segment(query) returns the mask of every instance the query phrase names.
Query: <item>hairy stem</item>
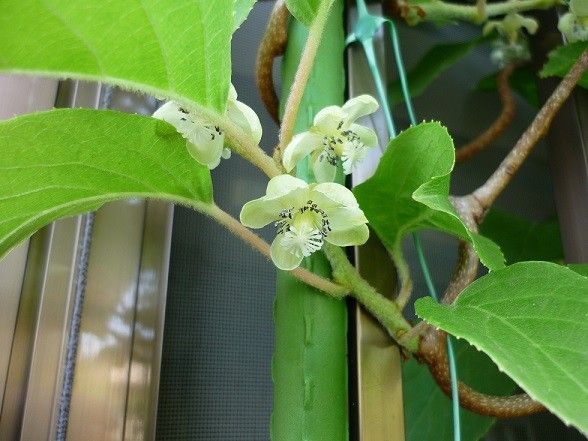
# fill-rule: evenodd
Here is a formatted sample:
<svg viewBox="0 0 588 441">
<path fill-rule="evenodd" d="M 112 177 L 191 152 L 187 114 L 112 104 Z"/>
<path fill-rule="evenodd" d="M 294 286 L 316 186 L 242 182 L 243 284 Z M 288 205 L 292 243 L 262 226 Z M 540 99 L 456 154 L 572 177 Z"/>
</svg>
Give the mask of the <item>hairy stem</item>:
<svg viewBox="0 0 588 441">
<path fill-rule="evenodd" d="M 544 406 L 533 400 L 526 394 L 519 394 L 511 396 L 496 396 L 483 394 L 459 381 L 458 386 L 460 406 L 479 414 L 497 417 L 509 418 L 533 414 L 545 410 Z M 430 372 L 443 391 L 451 398 L 451 384 L 447 359 L 446 334 L 428 325 L 421 341 L 417 358 L 428 365 Z"/>
<path fill-rule="evenodd" d="M 256 65 L 256 82 L 261 98 L 269 113 L 277 124 L 279 124 L 279 100 L 274 87 L 273 80 L 273 64 L 274 58 L 284 54 L 288 39 L 287 26 L 289 12 L 285 4 L 284 0 L 277 0 L 273 8 L 268 23 L 266 31 L 263 37 L 258 50 Z"/>
<path fill-rule="evenodd" d="M 390 255 L 394 263 L 400 280 L 401 286 L 399 293 L 395 300 L 396 304 L 401 312 L 411 298 L 413 288 L 413 284 L 410 272 L 410 268 L 404 257 L 401 249 L 400 249 L 390 251 Z"/>
<path fill-rule="evenodd" d="M 538 141 L 545 136 L 555 115 L 569 96 L 584 72 L 588 67 L 588 48 L 581 55 L 570 71 L 563 79 L 546 102 L 530 125 L 498 168 L 482 186 L 473 192 L 472 196 L 478 201 L 484 211 L 488 209 L 508 184 L 514 175 L 519 169 Z M 478 217 L 484 213 L 478 213 Z"/>
<path fill-rule="evenodd" d="M 395 302 L 388 299 L 379 293 L 358 273 L 356 268 L 350 263 L 344 251 L 339 247 L 326 243 L 323 248 L 324 252 L 332 266 L 333 274 L 336 281 L 350 290 L 350 294 L 381 323 L 391 336 L 398 342 L 402 341 L 401 345 L 411 352 L 415 352 L 418 348 L 418 336 L 412 339 L 402 339 L 402 336 L 406 334 L 412 327 L 404 317 Z"/>
<path fill-rule="evenodd" d="M 293 131 L 299 108 L 307 83 L 311 73 L 324 29 L 325 28 L 333 0 L 323 0 L 320 4 L 317 14 L 310 27 L 307 41 L 287 100 L 281 128 L 279 144 L 274 153 L 274 159 L 279 162 L 283 150 L 290 141 L 293 135 Z"/>
<path fill-rule="evenodd" d="M 468 160 L 491 145 L 497 139 L 512 122 L 515 116 L 516 102 L 509 84 L 509 79 L 516 67 L 516 64 L 510 64 L 503 69 L 498 76 L 497 81 L 497 89 L 502 105 L 502 110 L 498 118 L 481 134 L 469 143 L 456 150 L 456 162 L 463 162 Z"/>
<path fill-rule="evenodd" d="M 425 20 L 441 22 L 451 22 L 456 20 L 465 21 L 477 24 L 482 23 L 490 17 L 505 15 L 512 12 L 521 12 L 538 9 L 547 9 L 563 3 L 562 0 L 522 0 L 514 1 L 510 0 L 493 3 L 487 3 L 479 2 L 475 5 L 464 5 L 438 0 L 434 0 L 430 2 L 424 2 L 413 5 L 410 0 L 398 0 L 397 3 L 402 15 L 409 24 L 413 25 Z"/>
<path fill-rule="evenodd" d="M 244 131 L 234 124 L 224 120 L 219 125 L 225 132 L 227 145 L 231 146 L 231 149 L 263 171 L 267 176 L 271 178 L 284 173 L 284 171 L 274 162 L 272 158 L 268 155 L 257 145 L 253 141 Z"/>
<path fill-rule="evenodd" d="M 442 303 L 446 304 L 450 304 L 454 302 L 462 291 L 476 279 L 478 272 L 479 262 L 479 258 L 472 245 L 468 242 L 464 241 L 460 241 L 459 248 L 458 261 L 456 268 L 442 299 Z M 461 219 L 471 231 L 478 232 L 478 225 L 475 220 L 473 214 L 473 207 L 476 207 L 476 200 L 469 196 L 462 197 L 453 197 L 451 201 Z"/>
<path fill-rule="evenodd" d="M 271 259 L 270 248 L 268 244 L 259 236 L 244 226 L 236 219 L 215 205 L 199 205 L 194 208 L 213 218 L 227 229 L 233 234 L 241 239 L 253 248 L 269 259 Z M 348 293 L 348 289 L 331 281 L 317 275 L 302 268 L 296 268 L 290 272 L 301 281 L 330 295 L 336 298 L 342 298 Z"/>
</svg>

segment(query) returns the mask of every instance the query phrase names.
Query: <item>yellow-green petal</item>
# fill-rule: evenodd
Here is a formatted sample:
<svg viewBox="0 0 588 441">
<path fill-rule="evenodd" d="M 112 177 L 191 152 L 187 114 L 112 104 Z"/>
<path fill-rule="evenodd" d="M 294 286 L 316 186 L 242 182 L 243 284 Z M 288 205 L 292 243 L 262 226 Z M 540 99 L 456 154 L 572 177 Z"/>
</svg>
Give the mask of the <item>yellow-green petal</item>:
<svg viewBox="0 0 588 441">
<path fill-rule="evenodd" d="M 333 231 L 340 230 L 344 230 L 350 227 L 368 223 L 368 221 L 361 209 L 357 207 L 341 207 L 329 210 L 325 210 L 330 222 L 330 226 Z"/>
<path fill-rule="evenodd" d="M 376 99 L 369 95 L 364 94 L 353 98 L 349 100 L 343 105 L 342 109 L 346 114 L 349 122 L 353 122 L 360 117 L 368 115 L 378 110 L 379 105 Z"/>
<path fill-rule="evenodd" d="M 262 137 L 262 127 L 259 119 L 255 111 L 245 104 L 237 100 L 231 101 L 227 104 L 226 116 L 247 133 L 251 135 L 255 142 L 255 143 L 259 143 Z"/>
<path fill-rule="evenodd" d="M 220 162 L 224 146 L 224 135 L 217 134 L 214 130 L 210 130 L 200 126 L 195 125 L 193 130 L 187 134 L 187 147 L 190 154 L 200 164 L 208 166 L 209 169 L 214 169 Z"/>
<path fill-rule="evenodd" d="M 347 116 L 339 106 L 328 106 L 319 111 L 315 117 L 313 123 L 311 130 L 326 135 L 334 134 L 337 130 L 341 122 L 345 122 Z"/>
<path fill-rule="evenodd" d="M 362 245 L 369 239 L 369 229 L 366 224 L 360 224 L 347 229 L 341 230 L 334 230 L 330 232 L 325 239 L 328 242 L 338 246 L 343 246 Z"/>
<path fill-rule="evenodd" d="M 180 106 L 176 103 L 172 101 L 168 101 L 156 110 L 152 116 L 157 119 L 165 121 L 174 126 L 177 132 L 181 134 L 184 138 L 188 138 L 193 129 L 198 123 L 190 116 L 180 110 Z"/>
<path fill-rule="evenodd" d="M 320 160 L 318 155 L 313 156 L 311 163 L 312 168 L 316 181 L 320 183 L 332 182 L 335 178 L 337 169 L 335 165 L 333 165 L 326 160 Z"/>
<path fill-rule="evenodd" d="M 320 196 L 316 196 L 312 195 L 317 199 L 318 204 L 318 198 L 320 197 L 321 208 L 328 209 L 341 206 L 352 207 L 358 207 L 357 201 L 351 190 L 342 185 L 337 183 L 330 182 L 328 183 L 321 183 L 316 185 L 312 188 L 312 192 L 320 193 Z"/>
<path fill-rule="evenodd" d="M 373 147 L 378 145 L 378 138 L 376 133 L 373 129 L 354 123 L 348 129 L 352 131 L 358 136 L 360 140 L 364 145 L 369 147 Z"/>
<path fill-rule="evenodd" d="M 240 220 L 242 224 L 250 228 L 261 228 L 279 219 L 279 213 L 284 209 L 290 207 L 288 197 L 288 195 L 284 195 L 273 198 L 264 197 L 247 202 L 242 208 L 240 214 Z"/>
<path fill-rule="evenodd" d="M 270 249 L 271 255 L 272 260 L 276 266 L 280 269 L 285 270 L 290 270 L 294 269 L 299 266 L 302 260 L 302 256 L 298 256 L 282 245 L 281 242 L 284 236 L 279 234 L 274 240 L 271 245 Z"/>
<path fill-rule="evenodd" d="M 294 169 L 298 162 L 315 150 L 322 148 L 323 136 L 318 134 L 307 131 L 296 135 L 290 142 L 284 150 L 282 159 L 284 167 L 288 172 Z"/>
<path fill-rule="evenodd" d="M 282 174 L 284 175 L 279 175 L 271 179 L 268 183 L 266 190 L 266 196 L 274 198 L 275 197 L 281 196 L 299 189 L 308 189 L 308 184 L 304 180 L 297 178 L 287 174 Z"/>
</svg>

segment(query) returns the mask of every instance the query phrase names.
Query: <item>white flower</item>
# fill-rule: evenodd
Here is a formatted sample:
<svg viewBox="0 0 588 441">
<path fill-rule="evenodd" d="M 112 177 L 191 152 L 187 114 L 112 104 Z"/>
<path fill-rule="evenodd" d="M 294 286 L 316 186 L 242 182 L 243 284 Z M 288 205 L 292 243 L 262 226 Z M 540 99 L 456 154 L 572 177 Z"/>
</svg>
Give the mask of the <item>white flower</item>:
<svg viewBox="0 0 588 441">
<path fill-rule="evenodd" d="M 558 24 L 558 30 L 565 35 L 568 42 L 572 43 L 580 41 L 588 41 L 588 17 L 580 17 L 571 12 L 569 12 L 560 17 Z"/>
<path fill-rule="evenodd" d="M 220 128 L 204 121 L 200 115 L 180 107 L 177 103 L 170 101 L 161 106 L 153 115 L 154 118 L 163 120 L 173 125 L 176 129 L 187 141 L 187 147 L 190 154 L 196 161 L 213 169 L 220 163 L 221 157 L 228 159 L 231 153 L 229 149 L 224 147 L 224 134 Z M 259 144 L 262 134 L 262 129 L 259 119 L 254 111 L 242 102 L 237 101 L 237 92 L 231 83 L 225 114 L 231 120 L 242 129 L 251 135 L 255 142 Z"/>
<path fill-rule="evenodd" d="M 585 0 L 570 0 L 569 5 L 570 11 L 577 17 L 581 19 L 588 19 L 588 2 Z M 587 24 L 584 20 L 584 24 Z"/>
<path fill-rule="evenodd" d="M 271 246 L 271 257 L 277 267 L 284 270 L 290 270 L 298 267 L 303 258 L 322 248 L 325 241 L 339 246 L 360 245 L 367 241 L 369 234 L 366 217 L 358 205 L 353 193 L 342 185 L 334 183 L 308 184 L 302 180 L 288 175 L 281 175 L 271 179 L 268 184 L 265 196 L 247 203 L 242 208 L 240 218 L 244 225 L 251 228 L 261 228 L 273 222 L 277 230 L 277 235 Z"/>
<path fill-rule="evenodd" d="M 376 146 L 378 142 L 376 133 L 368 128 L 354 123 L 358 118 L 375 112 L 379 107 L 377 101 L 369 95 L 362 95 L 351 99 L 342 106 L 330 106 L 323 109 L 315 116 L 313 126 L 307 131 L 296 135 L 284 150 L 283 157 L 283 165 L 289 173 L 301 159 L 311 154 L 311 165 L 317 182 L 333 182 L 336 172 L 337 161 L 340 160 L 345 174 L 350 174 L 354 166 L 364 158 L 368 148 Z"/>
</svg>

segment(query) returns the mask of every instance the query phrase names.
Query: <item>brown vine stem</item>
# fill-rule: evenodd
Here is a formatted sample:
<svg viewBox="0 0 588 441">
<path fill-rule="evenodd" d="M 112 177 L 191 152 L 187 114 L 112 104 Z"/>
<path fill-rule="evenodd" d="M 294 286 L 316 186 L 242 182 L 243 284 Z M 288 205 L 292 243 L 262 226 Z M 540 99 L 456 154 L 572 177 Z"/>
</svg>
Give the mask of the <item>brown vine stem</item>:
<svg viewBox="0 0 588 441">
<path fill-rule="evenodd" d="M 284 54 L 288 39 L 287 32 L 287 27 L 289 12 L 285 4 L 284 0 L 277 0 L 273 8 L 268 23 L 266 31 L 261 41 L 257 56 L 256 65 L 256 83 L 262 100 L 268 112 L 277 124 L 279 124 L 279 99 L 276 93 L 274 85 L 272 72 L 274 59 L 279 56 Z"/>
<path fill-rule="evenodd" d="M 505 397 L 489 395 L 478 392 L 460 381 L 458 385 L 460 406 L 479 414 L 504 418 L 510 418 L 532 414 L 545 410 L 544 406 L 533 400 L 526 394 L 519 394 Z M 421 340 L 420 346 L 419 359 L 427 364 L 432 375 L 443 391 L 451 398 L 451 384 L 447 359 L 446 340 L 446 334 L 429 327 Z"/>
<path fill-rule="evenodd" d="M 456 162 L 463 162 L 468 160 L 491 145 L 504 131 L 512 122 L 514 118 L 516 109 L 516 102 L 509 84 L 509 79 L 516 68 L 516 64 L 510 64 L 503 69 L 499 74 L 497 80 L 497 89 L 502 105 L 502 111 L 496 120 L 482 133 L 469 143 L 456 150 Z"/>
<path fill-rule="evenodd" d="M 588 48 L 583 53 L 549 98 L 534 120 L 495 172 L 486 183 L 470 195 L 453 199 L 454 206 L 468 227 L 475 230 L 482 219 L 484 214 L 511 180 L 538 141 L 545 135 L 555 115 L 569 96 L 583 73 L 588 67 Z M 512 417 L 532 414 L 544 410 L 544 406 L 533 400 L 526 394 L 522 394 L 505 397 L 487 395 L 476 391 L 459 381 L 458 389 L 460 405 L 477 413 L 499 417 Z M 421 336 L 417 358 L 428 365 L 433 377 L 447 395 L 451 396 L 451 385 L 447 359 L 446 334 L 428 325 L 418 326 Z M 452 303 L 466 287 L 475 279 L 479 260 L 470 246 L 462 244 L 458 266 L 443 298 L 443 303 Z"/>
<path fill-rule="evenodd" d="M 292 138 L 295 123 L 302 98 L 314 64 L 315 57 L 319 47 L 322 35 L 334 0 L 323 0 L 320 4 L 318 11 L 310 27 L 306 44 L 301 57 L 300 61 L 286 104 L 280 134 L 279 144 L 274 154 L 274 159 L 278 160 L 281 159 L 281 153 Z"/>
<path fill-rule="evenodd" d="M 480 217 L 494 202 L 508 184 L 539 140 L 545 136 L 555 115 L 569 96 L 584 72 L 588 67 L 588 48 L 580 56 L 578 60 L 557 87 L 539 112 L 531 124 L 518 141 L 512 150 L 503 161 L 498 168 L 483 185 L 473 192 L 472 196 L 480 203 L 483 213 L 475 213 L 476 218 Z"/>
<path fill-rule="evenodd" d="M 193 206 L 197 210 L 211 217 L 226 228 L 233 234 L 241 239 L 263 255 L 271 260 L 270 248 L 269 244 L 256 234 L 244 226 L 236 219 L 215 205 L 203 205 Z M 317 275 L 302 268 L 297 268 L 289 272 L 303 282 L 328 294 L 336 298 L 343 298 L 349 291 L 349 289 Z"/>
<path fill-rule="evenodd" d="M 460 241 L 459 248 L 458 262 L 455 271 L 442 299 L 442 303 L 447 304 L 453 303 L 460 293 L 471 283 L 476 279 L 478 273 L 479 259 L 472 245 L 468 242 L 464 241 Z M 452 203 L 460 217 L 471 231 L 478 232 L 478 226 L 471 214 L 471 201 L 467 198 L 452 198 Z"/>
</svg>

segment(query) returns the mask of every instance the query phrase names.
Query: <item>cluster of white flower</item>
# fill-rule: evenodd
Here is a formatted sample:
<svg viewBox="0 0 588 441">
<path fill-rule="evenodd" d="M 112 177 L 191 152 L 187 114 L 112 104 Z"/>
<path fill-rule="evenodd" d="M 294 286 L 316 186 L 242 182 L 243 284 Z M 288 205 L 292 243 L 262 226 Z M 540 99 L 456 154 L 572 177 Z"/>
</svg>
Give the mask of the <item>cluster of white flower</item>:
<svg viewBox="0 0 588 441">
<path fill-rule="evenodd" d="M 363 159 L 368 149 L 378 145 L 377 135 L 373 130 L 355 123 L 357 119 L 375 112 L 378 108 L 377 100 L 368 95 L 363 95 L 350 100 L 341 107 L 333 106 L 322 109 L 316 116 L 311 129 L 295 136 L 283 151 L 283 164 L 287 172 L 292 171 L 301 160 L 310 155 L 310 163 L 317 183 L 307 183 L 288 174 L 280 175 L 269 180 L 265 196 L 249 202 L 242 208 L 240 219 L 245 226 L 259 229 L 273 222 L 278 233 L 271 246 L 271 258 L 279 269 L 288 270 L 296 268 L 304 258 L 321 249 L 325 241 L 340 246 L 360 245 L 367 241 L 369 234 L 366 217 L 360 208 L 352 192 L 342 185 L 334 183 L 337 166 L 341 165 L 345 174 L 350 174 L 357 163 Z M 195 113 L 184 109 L 174 102 L 168 102 L 155 112 L 153 116 L 172 124 L 187 141 L 187 148 L 196 161 L 213 169 L 219 164 L 221 157 L 228 158 L 231 152 L 224 145 L 224 134 L 220 128 L 206 123 Z M 237 93 L 231 84 L 226 114 L 230 120 L 250 134 L 257 144 L 261 138 L 262 130 L 258 117 L 252 109 L 237 100 Z"/>
<path fill-rule="evenodd" d="M 569 12 L 561 16 L 558 23 L 558 28 L 566 37 L 569 42 L 584 41 L 588 41 L 588 0 L 570 0 L 569 5 Z"/>
<path fill-rule="evenodd" d="M 220 163 L 221 157 L 226 159 L 230 157 L 231 151 L 225 147 L 225 139 L 223 131 L 218 126 L 210 125 L 196 113 L 183 108 L 173 101 L 169 101 L 162 106 L 153 114 L 154 118 L 161 119 L 173 125 L 176 129 L 187 141 L 187 148 L 193 158 L 199 163 L 213 169 Z M 246 132 L 250 134 L 257 144 L 262 138 L 262 128 L 258 117 L 252 109 L 243 103 L 237 100 L 237 92 L 231 83 L 225 114 L 229 119 Z"/>
<path fill-rule="evenodd" d="M 531 55 L 526 37 L 522 30 L 526 30 L 530 34 L 535 34 L 538 28 L 538 24 L 535 19 L 512 12 L 499 20 L 489 20 L 485 25 L 483 29 L 483 34 L 488 35 L 496 30 L 500 37 L 494 40 L 492 44 L 491 60 L 496 64 L 501 67 L 511 63 L 530 59 Z"/>
</svg>

